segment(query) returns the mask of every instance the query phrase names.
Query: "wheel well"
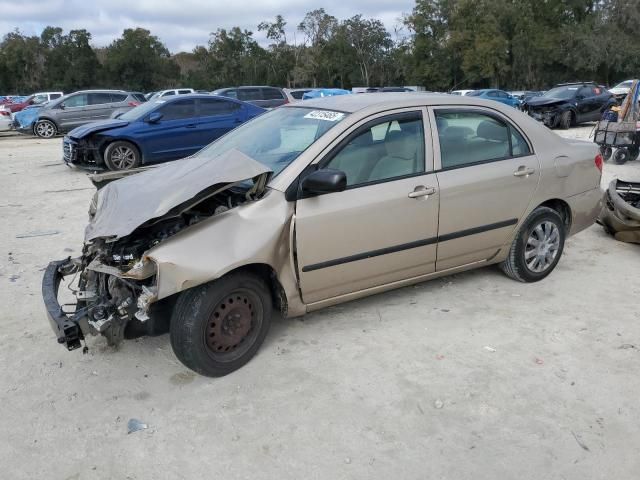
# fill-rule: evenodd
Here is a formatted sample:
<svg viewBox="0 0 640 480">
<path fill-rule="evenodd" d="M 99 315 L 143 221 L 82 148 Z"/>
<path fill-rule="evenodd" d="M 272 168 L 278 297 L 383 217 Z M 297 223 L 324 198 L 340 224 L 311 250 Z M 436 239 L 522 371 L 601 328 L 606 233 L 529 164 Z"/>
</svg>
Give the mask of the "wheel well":
<svg viewBox="0 0 640 480">
<path fill-rule="evenodd" d="M 539 206 L 547 207 L 552 209 L 559 213 L 562 218 L 566 228 L 567 233 L 569 231 L 572 223 L 571 210 L 569 206 L 565 201 L 558 199 L 552 199 L 544 202 Z"/>
<path fill-rule="evenodd" d="M 288 305 L 286 293 L 280 282 L 274 269 L 269 264 L 249 264 L 237 268 L 228 272 L 224 275 L 234 272 L 242 271 L 251 273 L 263 279 L 267 285 L 271 293 L 274 306 L 282 313 L 282 317 L 286 318 L 287 315 Z"/>
<path fill-rule="evenodd" d="M 38 122 L 45 120 L 50 122 L 53 123 L 56 128 L 56 130 L 59 130 L 59 127 L 57 123 L 52 119 L 47 117 L 42 117 L 44 118 L 38 118 L 34 121 L 33 126 L 34 132 L 35 130 L 35 126 L 36 126 Z"/>
</svg>

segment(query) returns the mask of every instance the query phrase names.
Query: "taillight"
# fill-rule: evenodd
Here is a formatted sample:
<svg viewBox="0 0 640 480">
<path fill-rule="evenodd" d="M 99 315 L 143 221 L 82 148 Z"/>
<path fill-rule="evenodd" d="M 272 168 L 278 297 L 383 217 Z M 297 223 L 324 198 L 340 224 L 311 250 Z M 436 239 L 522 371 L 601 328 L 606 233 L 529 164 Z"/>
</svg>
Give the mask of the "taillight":
<svg viewBox="0 0 640 480">
<path fill-rule="evenodd" d="M 133 101 L 129 101 L 131 102 L 128 102 L 128 106 L 132 107 L 136 107 L 136 106 L 140 105 L 140 102 Z"/>
<path fill-rule="evenodd" d="M 603 171 L 603 158 L 601 154 L 597 154 L 594 160 L 596 168 L 601 172 Z"/>
<path fill-rule="evenodd" d="M 0 110 L 0 115 L 6 116 L 10 116 L 10 111 L 4 110 Z"/>
</svg>

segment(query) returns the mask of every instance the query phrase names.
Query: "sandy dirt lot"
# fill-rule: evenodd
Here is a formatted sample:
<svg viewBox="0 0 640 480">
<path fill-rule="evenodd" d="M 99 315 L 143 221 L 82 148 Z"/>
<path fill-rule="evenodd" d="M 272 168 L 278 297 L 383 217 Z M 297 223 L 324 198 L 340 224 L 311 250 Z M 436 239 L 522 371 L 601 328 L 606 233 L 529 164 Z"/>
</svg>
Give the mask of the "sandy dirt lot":
<svg viewBox="0 0 640 480">
<path fill-rule="evenodd" d="M 528 285 L 511 281 L 495 268 L 487 268 L 434 281 L 357 301 L 294 320 L 277 321 L 256 358 L 236 373 L 220 379 L 199 378 L 175 359 L 167 336 L 126 342 L 115 352 L 100 338 L 89 338 L 89 353 L 69 352 L 57 344 L 45 316 L 40 291 L 41 273 L 50 260 L 79 254 L 92 188 L 85 174 L 61 165 L 61 141 L 2 135 L 0 139 L 0 200 L 1 224 L 0 301 L 4 306 L 0 319 L 0 465 L 5 479 L 194 479 L 198 478 L 259 479 L 627 479 L 638 478 L 640 467 L 640 308 L 640 247 L 614 241 L 597 225 L 569 240 L 557 270 L 543 282 Z M 604 184 L 614 176 L 640 180 L 640 161 L 622 166 L 606 164 Z M 148 429 L 127 435 L 127 421 L 133 417 L 148 424 Z M 591 126 L 561 133 L 586 139 Z"/>
</svg>

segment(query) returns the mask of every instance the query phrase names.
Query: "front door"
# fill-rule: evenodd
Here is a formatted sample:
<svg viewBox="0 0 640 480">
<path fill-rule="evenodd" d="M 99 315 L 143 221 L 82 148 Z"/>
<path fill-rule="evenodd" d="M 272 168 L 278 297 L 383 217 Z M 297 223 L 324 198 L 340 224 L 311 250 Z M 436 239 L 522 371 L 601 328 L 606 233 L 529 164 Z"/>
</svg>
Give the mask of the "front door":
<svg viewBox="0 0 640 480">
<path fill-rule="evenodd" d="M 439 239 L 436 270 L 440 271 L 492 258 L 510 237 L 529 205 L 536 189 L 540 175 L 540 165 L 529 144 L 521 132 L 505 118 L 491 111 L 478 108 L 436 108 L 433 113 L 437 125 L 439 157 L 436 161 L 437 174 L 440 191 Z"/>
<path fill-rule="evenodd" d="M 191 98 L 172 99 L 154 111 L 162 114 L 162 118 L 157 123 L 139 122 L 139 130 L 136 130 L 135 135 L 143 146 L 145 163 L 176 159 L 185 157 L 195 153 L 197 149 L 199 134 L 197 128 L 197 121 L 195 103 L 195 99 Z"/>
<path fill-rule="evenodd" d="M 304 303 L 313 303 L 341 295 L 430 273 L 435 269 L 438 216 L 438 184 L 432 170 L 433 160 L 429 127 L 425 131 L 423 109 L 399 113 L 380 115 L 366 121 L 346 137 L 320 162 L 319 167 L 337 169 L 346 172 L 348 186 L 344 191 L 300 199 L 296 203 L 295 230 L 297 263 Z"/>
<path fill-rule="evenodd" d="M 77 126 L 91 121 L 86 110 L 88 103 L 88 94 L 84 93 L 73 95 L 71 95 L 56 107 L 57 110 L 55 118 L 58 125 L 62 130 L 71 130 Z"/>
</svg>

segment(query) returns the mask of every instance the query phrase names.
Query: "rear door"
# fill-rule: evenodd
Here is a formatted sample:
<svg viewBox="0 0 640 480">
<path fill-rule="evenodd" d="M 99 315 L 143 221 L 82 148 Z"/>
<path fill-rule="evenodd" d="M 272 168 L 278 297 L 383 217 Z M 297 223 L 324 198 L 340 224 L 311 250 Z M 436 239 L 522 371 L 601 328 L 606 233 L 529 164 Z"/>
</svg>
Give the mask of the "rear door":
<svg viewBox="0 0 640 480">
<path fill-rule="evenodd" d="M 347 190 L 296 200 L 295 235 L 298 269 L 303 300 L 308 304 L 382 285 L 416 277 L 433 272 L 435 268 L 438 215 L 438 188 L 436 176 L 432 172 L 431 128 L 425 128 L 424 109 L 409 109 L 372 116 L 363 121 L 340 139 L 335 147 L 320 162 L 319 167 L 337 169 L 347 173 Z"/>
<path fill-rule="evenodd" d="M 172 99 L 154 111 L 163 115 L 158 123 L 139 122 L 139 129 L 134 132 L 135 139 L 142 145 L 145 162 L 153 162 L 171 160 L 186 157 L 197 151 L 200 147 L 201 142 L 197 128 L 196 105 L 194 98 L 184 98 L 180 99 Z"/>
<path fill-rule="evenodd" d="M 111 105 L 111 92 L 96 92 L 88 94 L 89 100 L 86 110 L 88 118 L 92 121 L 107 119 L 109 118 L 112 110 Z"/>
<path fill-rule="evenodd" d="M 441 271 L 491 258 L 510 237 L 525 213 L 537 187 L 541 169 L 530 143 L 519 129 L 505 117 L 490 109 L 462 107 L 439 107 L 431 110 L 432 122 L 437 125 L 436 148 L 436 165 L 440 194 L 439 238 L 436 270 Z"/>
<path fill-rule="evenodd" d="M 198 99 L 198 116 L 197 121 L 198 143 L 198 150 L 226 133 L 242 123 L 246 118 L 246 111 L 242 108 L 242 104 L 228 100 L 222 97 L 213 97 L 211 98 L 202 98 Z"/>
</svg>

